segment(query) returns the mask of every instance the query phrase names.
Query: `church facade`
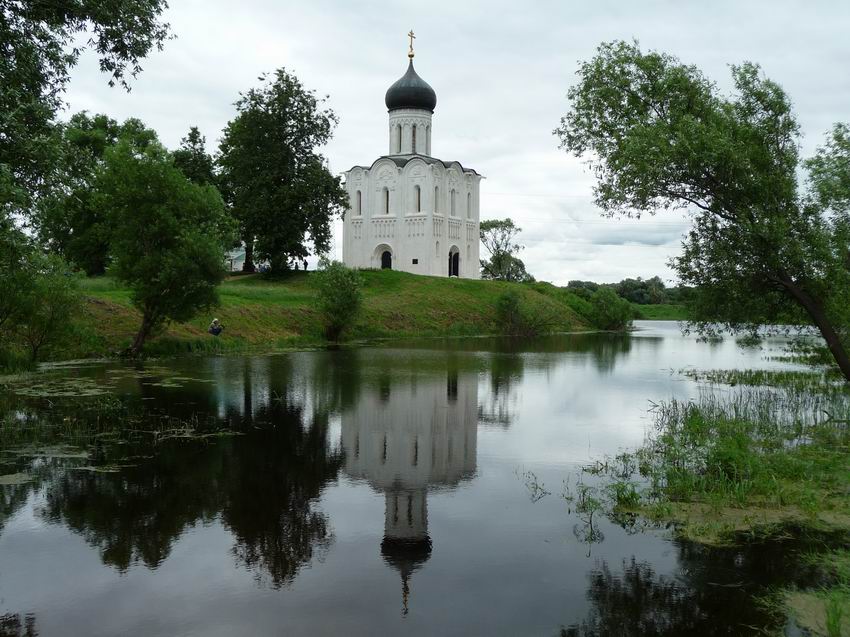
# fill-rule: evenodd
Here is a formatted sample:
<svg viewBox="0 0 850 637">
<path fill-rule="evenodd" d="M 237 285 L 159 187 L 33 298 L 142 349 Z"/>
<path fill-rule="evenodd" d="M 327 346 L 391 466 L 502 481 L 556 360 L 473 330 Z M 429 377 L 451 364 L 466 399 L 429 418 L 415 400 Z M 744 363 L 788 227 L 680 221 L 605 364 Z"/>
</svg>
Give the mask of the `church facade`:
<svg viewBox="0 0 850 637">
<path fill-rule="evenodd" d="M 343 261 L 348 267 L 394 269 L 417 274 L 479 278 L 479 188 L 482 175 L 458 162 L 440 160 L 432 155 L 432 119 L 436 104 L 436 92 L 414 71 L 412 33 L 407 72 L 387 90 L 385 101 L 388 112 L 388 154 L 380 157 L 368 166 L 355 166 L 345 173 L 345 185 L 349 198 L 349 208 L 344 216 L 343 233 Z"/>
</svg>

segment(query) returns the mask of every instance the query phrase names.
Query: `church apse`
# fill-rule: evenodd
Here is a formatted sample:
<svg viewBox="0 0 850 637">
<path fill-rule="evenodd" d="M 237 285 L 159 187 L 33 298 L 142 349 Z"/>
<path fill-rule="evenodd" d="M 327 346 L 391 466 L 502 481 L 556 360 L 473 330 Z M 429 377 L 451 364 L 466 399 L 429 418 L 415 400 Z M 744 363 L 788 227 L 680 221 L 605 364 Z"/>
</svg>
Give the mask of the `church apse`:
<svg viewBox="0 0 850 637">
<path fill-rule="evenodd" d="M 366 481 L 385 497 L 384 534 L 380 549 L 383 559 L 400 573 L 402 584 L 403 612 L 407 612 L 411 575 L 429 559 L 433 546 L 428 527 L 428 495 L 430 491 L 452 489 L 473 478 L 476 470 L 478 410 L 478 374 L 472 371 L 451 370 L 440 375 L 414 376 L 364 389 L 357 404 L 342 413 L 341 435 L 345 458 L 343 471 L 353 478 Z"/>
</svg>

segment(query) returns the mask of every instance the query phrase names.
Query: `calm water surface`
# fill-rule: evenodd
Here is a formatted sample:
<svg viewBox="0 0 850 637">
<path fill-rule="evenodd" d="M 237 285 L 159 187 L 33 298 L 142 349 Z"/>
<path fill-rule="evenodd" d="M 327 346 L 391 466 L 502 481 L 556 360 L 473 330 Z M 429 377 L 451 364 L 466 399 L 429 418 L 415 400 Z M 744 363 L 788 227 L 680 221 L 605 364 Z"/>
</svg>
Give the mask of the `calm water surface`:
<svg viewBox="0 0 850 637">
<path fill-rule="evenodd" d="M 585 462 L 640 444 L 649 425 L 651 401 L 697 396 L 699 386 L 678 372 L 683 369 L 774 368 L 783 343 L 774 339 L 761 349 L 741 349 L 731 340 L 709 345 L 681 335 L 675 323 L 650 322 L 631 336 L 603 335 L 561 336 L 520 343 L 483 339 L 393 344 L 380 347 L 264 356 L 187 359 L 136 366 L 108 363 L 54 371 L 50 377 L 79 376 L 137 406 L 164 416 L 219 419 L 244 435 L 199 440 L 175 439 L 130 453 L 125 467 L 109 473 L 80 469 L 93 461 L 79 458 L 20 458 L 7 453 L 1 473 L 26 471 L 37 478 L 29 484 L 0 486 L 0 635 L 200 635 L 524 635 L 751 634 L 750 625 L 765 621 L 750 596 L 790 577 L 776 544 L 735 550 L 711 550 L 672 540 L 667 530 L 633 532 L 599 519 L 592 543 L 585 524 L 562 497 L 564 482 Z"/>
</svg>

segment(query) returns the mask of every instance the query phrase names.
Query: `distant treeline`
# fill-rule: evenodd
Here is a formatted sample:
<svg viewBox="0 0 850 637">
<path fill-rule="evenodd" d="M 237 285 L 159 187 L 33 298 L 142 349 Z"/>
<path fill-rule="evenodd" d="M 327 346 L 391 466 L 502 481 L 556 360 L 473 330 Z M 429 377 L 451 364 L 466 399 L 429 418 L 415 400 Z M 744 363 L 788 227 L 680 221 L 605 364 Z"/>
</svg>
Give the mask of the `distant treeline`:
<svg viewBox="0 0 850 637">
<path fill-rule="evenodd" d="M 666 304 L 679 305 L 685 303 L 692 289 L 685 286 L 667 287 L 660 277 L 656 276 L 648 279 L 639 278 L 627 278 L 617 283 L 607 284 L 600 284 L 595 282 L 575 280 L 569 282 L 567 287 L 581 297 L 588 299 L 594 292 L 603 287 L 612 289 L 622 298 L 632 303 L 647 305 L 657 305 Z"/>
</svg>

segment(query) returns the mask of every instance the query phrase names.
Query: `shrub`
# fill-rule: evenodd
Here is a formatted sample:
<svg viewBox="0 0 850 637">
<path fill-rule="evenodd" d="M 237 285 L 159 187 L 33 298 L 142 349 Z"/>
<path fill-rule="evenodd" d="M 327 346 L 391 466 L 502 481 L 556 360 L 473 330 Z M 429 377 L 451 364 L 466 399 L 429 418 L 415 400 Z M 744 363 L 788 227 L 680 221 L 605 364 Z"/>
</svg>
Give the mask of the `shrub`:
<svg viewBox="0 0 850 637">
<path fill-rule="evenodd" d="M 43 349 L 57 345 L 71 336 L 74 331 L 72 321 L 80 308 L 81 300 L 77 276 L 73 274 L 65 261 L 59 256 L 35 252 L 30 261 L 32 271 L 31 286 L 23 296 L 19 315 L 13 328 L 28 351 L 31 362 L 35 362 Z"/>
<path fill-rule="evenodd" d="M 553 325 L 557 324 L 557 318 L 549 312 L 530 312 L 517 291 L 511 288 L 500 295 L 496 303 L 496 318 L 501 333 L 516 336 L 535 336 L 549 331 Z"/>
<path fill-rule="evenodd" d="M 322 258 L 319 265 L 319 271 L 313 276 L 313 281 L 318 293 L 317 300 L 319 309 L 323 317 L 325 336 L 332 341 L 337 341 L 345 330 L 354 323 L 360 310 L 362 302 L 361 279 L 358 272 L 347 267 L 343 263 Z"/>
<path fill-rule="evenodd" d="M 631 304 L 618 296 L 616 292 L 606 287 L 601 287 L 589 297 L 592 309 L 590 318 L 594 325 L 600 329 L 607 330 L 624 330 L 631 326 L 634 313 Z"/>
</svg>

